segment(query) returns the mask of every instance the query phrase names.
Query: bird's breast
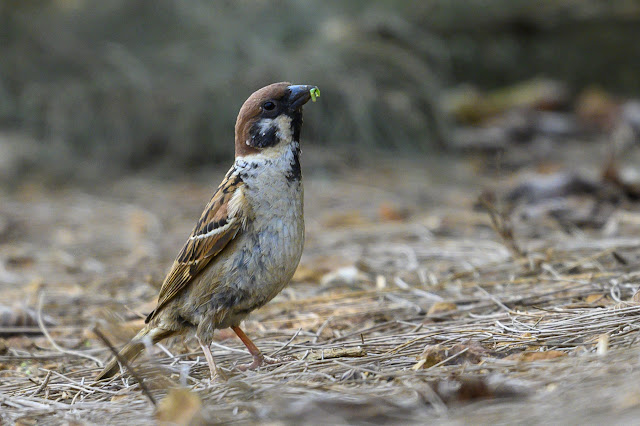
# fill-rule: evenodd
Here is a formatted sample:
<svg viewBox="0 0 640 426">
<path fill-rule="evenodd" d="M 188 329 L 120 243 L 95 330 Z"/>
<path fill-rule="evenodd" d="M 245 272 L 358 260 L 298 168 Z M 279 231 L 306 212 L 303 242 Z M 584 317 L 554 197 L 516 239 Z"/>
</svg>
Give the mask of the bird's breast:
<svg viewBox="0 0 640 426">
<path fill-rule="evenodd" d="M 248 165 L 243 171 L 244 192 L 249 212 L 246 228 L 241 234 L 238 246 L 243 255 L 237 258 L 233 265 L 234 274 L 244 293 L 249 292 L 260 305 L 275 297 L 290 280 L 298 265 L 302 252 L 304 240 L 303 195 L 302 179 L 291 179 L 291 167 L 299 167 L 297 144 L 279 156 Z"/>
</svg>

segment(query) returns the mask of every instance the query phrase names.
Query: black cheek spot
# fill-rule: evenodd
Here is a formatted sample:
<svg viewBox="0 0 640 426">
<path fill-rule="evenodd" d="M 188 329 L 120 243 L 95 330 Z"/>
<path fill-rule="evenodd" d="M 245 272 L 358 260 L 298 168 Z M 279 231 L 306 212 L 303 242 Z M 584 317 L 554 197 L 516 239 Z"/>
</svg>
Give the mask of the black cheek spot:
<svg viewBox="0 0 640 426">
<path fill-rule="evenodd" d="M 262 148 L 274 146 L 278 143 L 277 135 L 276 137 L 277 130 L 275 126 L 270 127 L 264 131 L 261 126 L 256 123 L 252 127 L 250 131 L 250 145 L 257 148 Z"/>
</svg>

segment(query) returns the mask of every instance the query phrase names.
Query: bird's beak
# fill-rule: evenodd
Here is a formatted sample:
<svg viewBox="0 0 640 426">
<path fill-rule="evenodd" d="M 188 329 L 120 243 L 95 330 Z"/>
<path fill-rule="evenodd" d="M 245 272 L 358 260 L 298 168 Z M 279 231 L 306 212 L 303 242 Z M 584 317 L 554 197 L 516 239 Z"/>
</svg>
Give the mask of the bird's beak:
<svg viewBox="0 0 640 426">
<path fill-rule="evenodd" d="M 317 87 L 312 85 L 292 85 L 287 87 L 290 91 L 289 98 L 290 110 L 294 111 L 299 109 L 311 99 L 311 93 L 312 89 L 317 89 Z"/>
</svg>

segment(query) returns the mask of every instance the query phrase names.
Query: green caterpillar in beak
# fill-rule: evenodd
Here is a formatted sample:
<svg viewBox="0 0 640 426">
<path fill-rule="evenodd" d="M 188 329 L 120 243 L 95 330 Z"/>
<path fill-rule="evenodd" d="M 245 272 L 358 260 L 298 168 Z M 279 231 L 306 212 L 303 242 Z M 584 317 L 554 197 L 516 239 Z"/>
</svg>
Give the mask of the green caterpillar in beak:
<svg viewBox="0 0 640 426">
<path fill-rule="evenodd" d="M 315 88 L 310 89 L 310 94 L 312 101 L 312 102 L 316 102 L 316 98 L 319 97 L 320 97 L 320 91 L 317 87 L 313 87 Z"/>
</svg>

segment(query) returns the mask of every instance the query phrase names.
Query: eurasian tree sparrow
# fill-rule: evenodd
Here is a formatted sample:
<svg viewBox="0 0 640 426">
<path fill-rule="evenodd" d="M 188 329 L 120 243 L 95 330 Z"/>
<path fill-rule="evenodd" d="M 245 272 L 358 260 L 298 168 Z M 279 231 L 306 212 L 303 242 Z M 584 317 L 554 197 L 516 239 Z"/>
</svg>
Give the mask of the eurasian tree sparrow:
<svg viewBox="0 0 640 426">
<path fill-rule="evenodd" d="M 210 348 L 215 329 L 231 327 L 253 356 L 253 363 L 238 368 L 254 369 L 269 361 L 239 327 L 242 320 L 252 311 L 264 305 L 278 294 L 291 279 L 299 263 L 304 243 L 303 190 L 299 157 L 303 105 L 319 94 L 318 87 L 281 82 L 269 85 L 253 93 L 242 106 L 235 125 L 235 162 L 209 202 L 166 277 L 160 291 L 156 308 L 146 318 L 146 326 L 118 354 L 126 360 L 133 360 L 145 347 L 145 342 L 155 343 L 171 336 L 194 332 L 203 350 L 212 376 L 217 372 Z M 111 377 L 119 371 L 118 362 L 114 357 L 96 379 Z"/>
</svg>

